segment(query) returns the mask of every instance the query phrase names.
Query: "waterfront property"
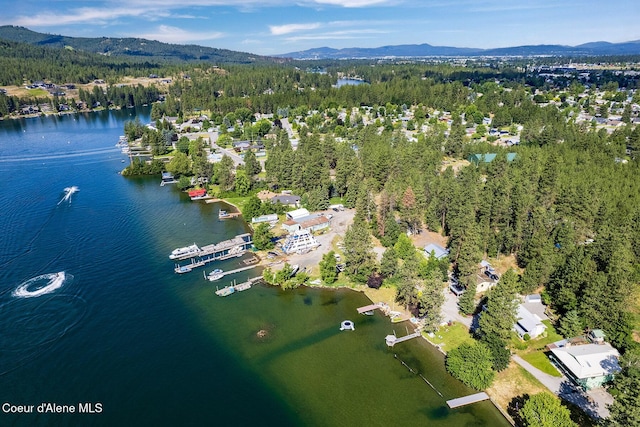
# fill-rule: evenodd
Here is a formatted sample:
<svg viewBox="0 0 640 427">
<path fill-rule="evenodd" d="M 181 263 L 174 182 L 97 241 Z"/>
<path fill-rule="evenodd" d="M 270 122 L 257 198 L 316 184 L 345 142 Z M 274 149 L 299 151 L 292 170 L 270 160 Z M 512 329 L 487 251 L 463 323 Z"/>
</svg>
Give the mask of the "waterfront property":
<svg viewBox="0 0 640 427">
<path fill-rule="evenodd" d="M 325 215 L 319 214 L 311 214 L 309 215 L 288 220 L 283 223 L 282 228 L 291 233 L 296 231 L 305 230 L 310 232 L 314 232 L 329 228 L 330 227 L 331 219 Z"/>
<path fill-rule="evenodd" d="M 307 230 L 300 230 L 296 231 L 288 236 L 285 242 L 282 246 L 282 249 L 285 254 L 300 253 L 314 249 L 319 246 L 319 244 L 312 234 Z"/>
<path fill-rule="evenodd" d="M 619 355 L 618 351 L 609 344 L 603 341 L 600 343 L 573 344 L 577 340 L 561 340 L 548 346 L 551 353 L 550 358 L 557 368 L 567 376 L 570 380 L 584 389 L 588 390 L 599 387 L 613 379 L 614 375 L 621 370 L 618 361 Z"/>
</svg>

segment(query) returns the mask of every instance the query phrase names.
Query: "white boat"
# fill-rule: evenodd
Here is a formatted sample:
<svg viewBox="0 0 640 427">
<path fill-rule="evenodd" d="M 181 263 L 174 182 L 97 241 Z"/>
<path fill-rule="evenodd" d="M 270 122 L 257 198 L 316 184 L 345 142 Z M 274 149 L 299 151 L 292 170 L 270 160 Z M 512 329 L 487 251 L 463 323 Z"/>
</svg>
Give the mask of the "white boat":
<svg viewBox="0 0 640 427">
<path fill-rule="evenodd" d="M 230 285 L 231 286 L 227 286 L 221 289 L 216 290 L 215 294 L 222 297 L 227 296 L 232 294 L 236 291 L 235 290 L 234 286 Z"/>
<path fill-rule="evenodd" d="M 195 243 L 192 245 L 175 249 L 172 251 L 169 257 L 170 259 L 174 259 L 198 255 L 200 251 L 200 249 Z"/>
<path fill-rule="evenodd" d="M 219 219 L 230 218 L 231 216 L 227 211 L 223 210 L 219 210 Z"/>
<path fill-rule="evenodd" d="M 215 281 L 220 279 L 225 276 L 223 270 L 219 269 L 215 269 L 210 273 L 209 274 L 207 278 L 210 281 Z"/>
<path fill-rule="evenodd" d="M 192 268 L 189 266 L 181 266 L 177 265 L 174 270 L 176 273 L 181 274 L 187 273 L 192 271 Z"/>
</svg>

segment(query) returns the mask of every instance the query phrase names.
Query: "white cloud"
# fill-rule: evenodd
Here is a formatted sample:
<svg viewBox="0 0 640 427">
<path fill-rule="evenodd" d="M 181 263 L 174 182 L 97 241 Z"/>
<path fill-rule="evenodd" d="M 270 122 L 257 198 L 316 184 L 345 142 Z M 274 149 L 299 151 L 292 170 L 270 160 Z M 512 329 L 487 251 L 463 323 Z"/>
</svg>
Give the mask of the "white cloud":
<svg viewBox="0 0 640 427">
<path fill-rule="evenodd" d="M 284 35 L 289 33 L 316 29 L 320 27 L 320 23 L 308 23 L 306 24 L 296 24 L 274 25 L 270 25 L 269 27 L 272 35 Z"/>
<path fill-rule="evenodd" d="M 195 41 L 200 41 L 218 39 L 224 36 L 224 33 L 218 32 L 193 32 L 184 30 L 176 27 L 164 25 L 161 25 L 157 27 L 156 31 L 152 32 L 132 35 L 132 37 L 137 37 L 151 40 L 155 40 L 168 43 L 175 43 L 179 44 L 184 43 L 192 43 Z"/>
<path fill-rule="evenodd" d="M 50 12 L 19 17 L 15 19 L 14 24 L 29 27 L 36 27 L 49 26 L 53 24 L 60 25 L 88 23 L 101 24 L 110 21 L 125 17 L 138 17 L 145 16 L 149 17 L 150 11 L 145 9 L 129 8 L 79 8 L 63 13 L 54 13 Z M 161 13 L 152 13 L 153 16 L 161 16 Z"/>
</svg>

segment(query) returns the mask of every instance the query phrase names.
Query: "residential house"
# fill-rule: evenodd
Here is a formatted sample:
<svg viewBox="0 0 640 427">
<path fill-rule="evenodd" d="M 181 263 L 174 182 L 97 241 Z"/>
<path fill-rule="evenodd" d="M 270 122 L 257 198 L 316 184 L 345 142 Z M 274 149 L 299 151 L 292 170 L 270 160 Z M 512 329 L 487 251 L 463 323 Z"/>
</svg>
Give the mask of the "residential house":
<svg viewBox="0 0 640 427">
<path fill-rule="evenodd" d="M 271 202 L 275 204 L 279 202 L 283 205 L 293 207 L 298 207 L 301 200 L 300 196 L 294 195 L 287 195 L 281 194 L 271 198 Z M 309 215 L 307 210 L 305 214 L 300 216 L 304 216 Z M 289 212 L 287 215 L 289 216 Z M 292 211 L 295 212 L 297 211 Z"/>
<path fill-rule="evenodd" d="M 514 326 L 514 329 L 523 340 L 527 334 L 531 338 L 536 338 L 546 330 L 546 325 L 542 324 L 542 319 L 536 314 L 530 311 L 522 304 L 518 305 L 517 320 Z"/>
<path fill-rule="evenodd" d="M 621 369 L 618 362 L 619 356 L 618 351 L 609 344 L 604 342 L 599 344 L 595 343 L 591 343 L 578 345 L 573 344 L 571 340 L 562 340 L 548 346 L 551 353 L 550 358 L 557 368 L 562 372 L 573 382 L 586 390 L 600 387 L 607 382 L 611 381 L 616 373 L 618 373 Z"/>
</svg>

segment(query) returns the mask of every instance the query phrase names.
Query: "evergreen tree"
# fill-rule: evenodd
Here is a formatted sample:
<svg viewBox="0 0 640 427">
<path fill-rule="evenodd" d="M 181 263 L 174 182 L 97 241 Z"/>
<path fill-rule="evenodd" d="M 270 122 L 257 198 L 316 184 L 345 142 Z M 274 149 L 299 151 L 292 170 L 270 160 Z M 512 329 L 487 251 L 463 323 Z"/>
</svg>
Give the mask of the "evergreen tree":
<svg viewBox="0 0 640 427">
<path fill-rule="evenodd" d="M 337 262 L 334 251 L 331 251 L 323 256 L 319 264 L 321 278 L 324 283 L 329 285 L 334 283 L 337 279 L 338 275 L 338 272 L 336 268 Z"/>
<path fill-rule="evenodd" d="M 363 220 L 356 218 L 351 226 L 348 227 L 344 237 L 346 273 L 353 281 L 360 283 L 365 283 L 374 269 L 375 265 L 372 249 L 371 237 L 367 225 Z"/>
<path fill-rule="evenodd" d="M 475 313 L 477 306 L 475 299 L 475 287 L 467 287 L 465 291 L 459 296 L 458 305 L 459 309 L 462 314 L 469 315 Z"/>
<path fill-rule="evenodd" d="M 498 283 L 489 292 L 485 309 L 480 316 L 478 334 L 483 339 L 490 337 L 495 337 L 499 338 L 504 342 L 508 341 L 511 335 L 513 327 L 517 319 L 516 315 L 518 303 L 516 297 L 517 276 L 513 270 L 509 270 L 503 275 Z"/>
<path fill-rule="evenodd" d="M 267 223 L 261 223 L 256 226 L 253 237 L 253 243 L 257 250 L 268 250 L 274 248 L 273 237 L 274 237 Z"/>
</svg>

